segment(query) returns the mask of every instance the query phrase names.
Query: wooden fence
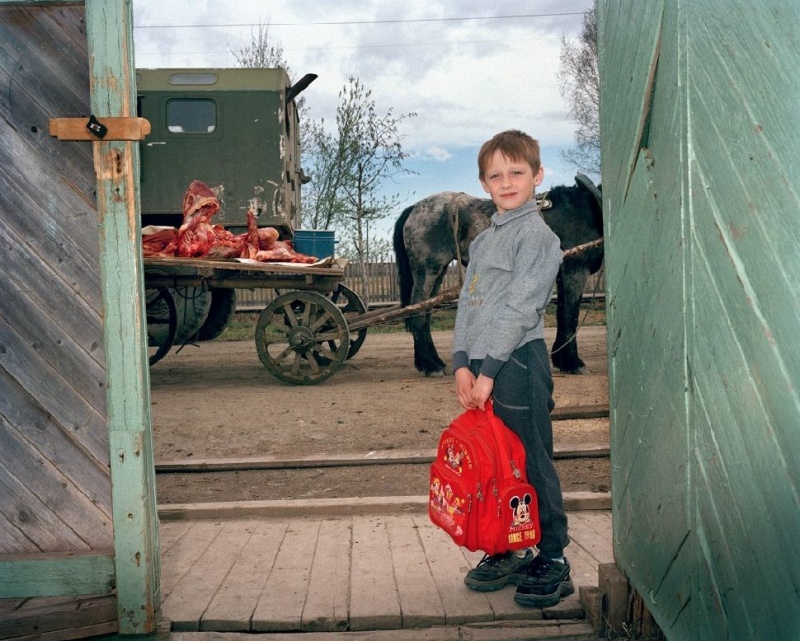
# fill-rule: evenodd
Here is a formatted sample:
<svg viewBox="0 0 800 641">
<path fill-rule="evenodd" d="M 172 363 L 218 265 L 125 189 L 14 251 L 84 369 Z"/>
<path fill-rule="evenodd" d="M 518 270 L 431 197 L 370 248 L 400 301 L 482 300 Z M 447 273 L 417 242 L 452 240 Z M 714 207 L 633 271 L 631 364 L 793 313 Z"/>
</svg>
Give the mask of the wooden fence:
<svg viewBox="0 0 800 641">
<path fill-rule="evenodd" d="M 367 303 L 371 306 L 389 305 L 400 301 L 400 293 L 396 270 L 394 261 L 393 262 L 371 263 L 366 266 L 367 272 L 368 296 L 364 296 L 364 289 L 360 266 L 353 263 L 348 264 L 345 269 L 344 284 L 359 295 Z M 249 290 L 237 290 L 237 311 L 261 310 L 275 295 L 275 291 L 268 289 Z M 595 292 L 601 294 L 605 292 L 604 269 L 590 276 L 586 284 L 585 293 L 589 295 Z M 454 262 L 449 267 L 442 285 L 442 289 L 458 286 L 460 282 L 458 268 Z"/>
</svg>

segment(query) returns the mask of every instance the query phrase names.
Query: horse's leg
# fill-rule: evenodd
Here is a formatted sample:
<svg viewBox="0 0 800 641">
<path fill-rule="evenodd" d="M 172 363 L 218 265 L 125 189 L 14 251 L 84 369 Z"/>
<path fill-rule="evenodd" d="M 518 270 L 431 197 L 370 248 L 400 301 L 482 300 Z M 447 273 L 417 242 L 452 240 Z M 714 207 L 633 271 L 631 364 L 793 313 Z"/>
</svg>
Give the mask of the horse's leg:
<svg viewBox="0 0 800 641">
<path fill-rule="evenodd" d="M 432 338 L 430 326 L 431 311 L 418 314 L 406 318 L 406 327 L 413 337 L 415 368 L 427 376 L 442 376 L 445 372 L 445 364 L 439 356 Z M 447 269 L 446 265 L 441 271 L 433 274 L 429 273 L 424 275 L 419 274 L 415 275 L 410 304 L 418 303 L 437 294 Z"/>
<path fill-rule="evenodd" d="M 576 265 L 569 261 L 565 261 L 560 270 L 557 279 L 557 334 L 551 353 L 553 365 L 565 373 L 574 374 L 581 373 L 585 365 L 578 355 L 577 338 L 576 334 L 579 320 L 581 299 L 589 272 L 589 268 L 578 261 Z"/>
</svg>

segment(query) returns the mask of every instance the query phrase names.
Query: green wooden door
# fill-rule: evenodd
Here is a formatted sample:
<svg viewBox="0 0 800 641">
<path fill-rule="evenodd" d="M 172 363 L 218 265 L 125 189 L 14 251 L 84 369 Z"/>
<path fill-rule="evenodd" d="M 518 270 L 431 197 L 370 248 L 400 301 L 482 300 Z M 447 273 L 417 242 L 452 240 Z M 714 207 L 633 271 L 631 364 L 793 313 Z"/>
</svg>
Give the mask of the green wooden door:
<svg viewBox="0 0 800 641">
<path fill-rule="evenodd" d="M 48 599 L 31 629 L 19 627 L 25 608 L 6 609 L 0 616 L 0 637 L 41 634 L 58 638 L 109 633 L 144 634 L 153 632 L 159 601 L 159 564 L 141 260 L 137 202 L 137 145 L 129 141 L 61 142 L 50 136 L 51 118 L 124 117 L 135 113 L 131 4 L 125 0 L 86 0 L 84 8 L 65 2 L 0 2 L 0 257 L 0 503 L 0 599 L 97 596 L 103 608 L 86 598 L 83 611 L 73 615 L 60 608 L 65 599 Z M 60 632 L 60 622 L 81 631 Z"/>
<path fill-rule="evenodd" d="M 800 529 L 798 486 L 800 447 L 800 250 L 800 195 L 800 132 L 796 126 L 800 99 L 800 51 L 797 34 L 800 4 L 786 0 L 753 3 L 740 1 L 598 1 L 601 88 L 602 172 L 606 243 L 615 558 L 670 639 L 800 639 L 800 556 L 795 538 Z"/>
</svg>

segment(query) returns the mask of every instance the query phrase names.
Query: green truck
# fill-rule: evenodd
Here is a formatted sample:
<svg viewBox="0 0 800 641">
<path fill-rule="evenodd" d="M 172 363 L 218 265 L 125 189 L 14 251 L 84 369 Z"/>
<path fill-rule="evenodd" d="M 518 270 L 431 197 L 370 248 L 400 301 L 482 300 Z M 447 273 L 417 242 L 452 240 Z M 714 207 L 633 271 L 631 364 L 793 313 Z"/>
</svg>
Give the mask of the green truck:
<svg viewBox="0 0 800 641">
<path fill-rule="evenodd" d="M 292 238 L 300 223 L 300 187 L 306 180 L 301 169 L 299 123 L 295 99 L 317 76 L 309 73 L 293 85 L 285 70 L 280 68 L 210 68 L 202 69 L 136 69 L 137 114 L 150 122 L 152 132 L 140 144 L 141 172 L 141 221 L 143 227 L 150 225 L 181 226 L 184 193 L 193 180 L 200 180 L 216 191 L 221 209 L 211 220 L 238 234 L 246 230 L 246 211 L 252 203 L 256 205 L 258 227 L 270 226 L 278 229 L 282 238 Z M 180 322 L 176 337 L 177 342 L 213 339 L 222 332 L 235 311 L 235 290 L 201 290 L 197 287 L 172 290 Z"/>
<path fill-rule="evenodd" d="M 272 226 L 279 229 L 283 237 L 291 237 L 300 220 L 300 185 L 304 178 L 300 164 L 300 144 L 295 96 L 316 77 L 310 74 L 293 86 L 284 70 L 279 68 L 265 69 L 238 68 L 234 69 L 137 69 L 137 114 L 151 122 L 151 132 L 141 144 L 141 204 L 142 224 L 180 226 L 184 191 L 196 178 L 217 190 L 221 208 L 212 221 L 236 232 L 245 228 L 246 212 L 252 199 L 257 198 L 259 226 Z"/>
</svg>

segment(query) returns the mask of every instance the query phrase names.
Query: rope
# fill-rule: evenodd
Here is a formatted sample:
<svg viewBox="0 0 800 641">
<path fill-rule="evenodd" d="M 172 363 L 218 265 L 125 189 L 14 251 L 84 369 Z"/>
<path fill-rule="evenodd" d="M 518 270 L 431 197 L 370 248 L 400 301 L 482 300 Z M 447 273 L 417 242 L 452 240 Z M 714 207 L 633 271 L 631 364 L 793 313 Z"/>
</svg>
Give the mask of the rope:
<svg viewBox="0 0 800 641">
<path fill-rule="evenodd" d="M 591 296 L 589 305 L 583 315 L 582 319 L 580 320 L 575 332 L 568 340 L 557 349 L 552 351 L 552 355 L 559 352 L 570 343 L 576 340 L 577 333 L 585 322 L 589 312 L 592 310 L 596 297 L 597 292 L 599 288 L 600 278 L 604 270 L 604 261 L 599 270 L 598 270 L 594 289 Z"/>
<path fill-rule="evenodd" d="M 449 218 L 453 232 L 454 242 L 459 279 L 459 286 L 463 286 L 465 272 L 461 257 L 460 246 L 458 236 L 458 216 L 459 208 L 453 204 L 453 199 L 448 204 L 450 211 L 450 216 Z"/>
</svg>

